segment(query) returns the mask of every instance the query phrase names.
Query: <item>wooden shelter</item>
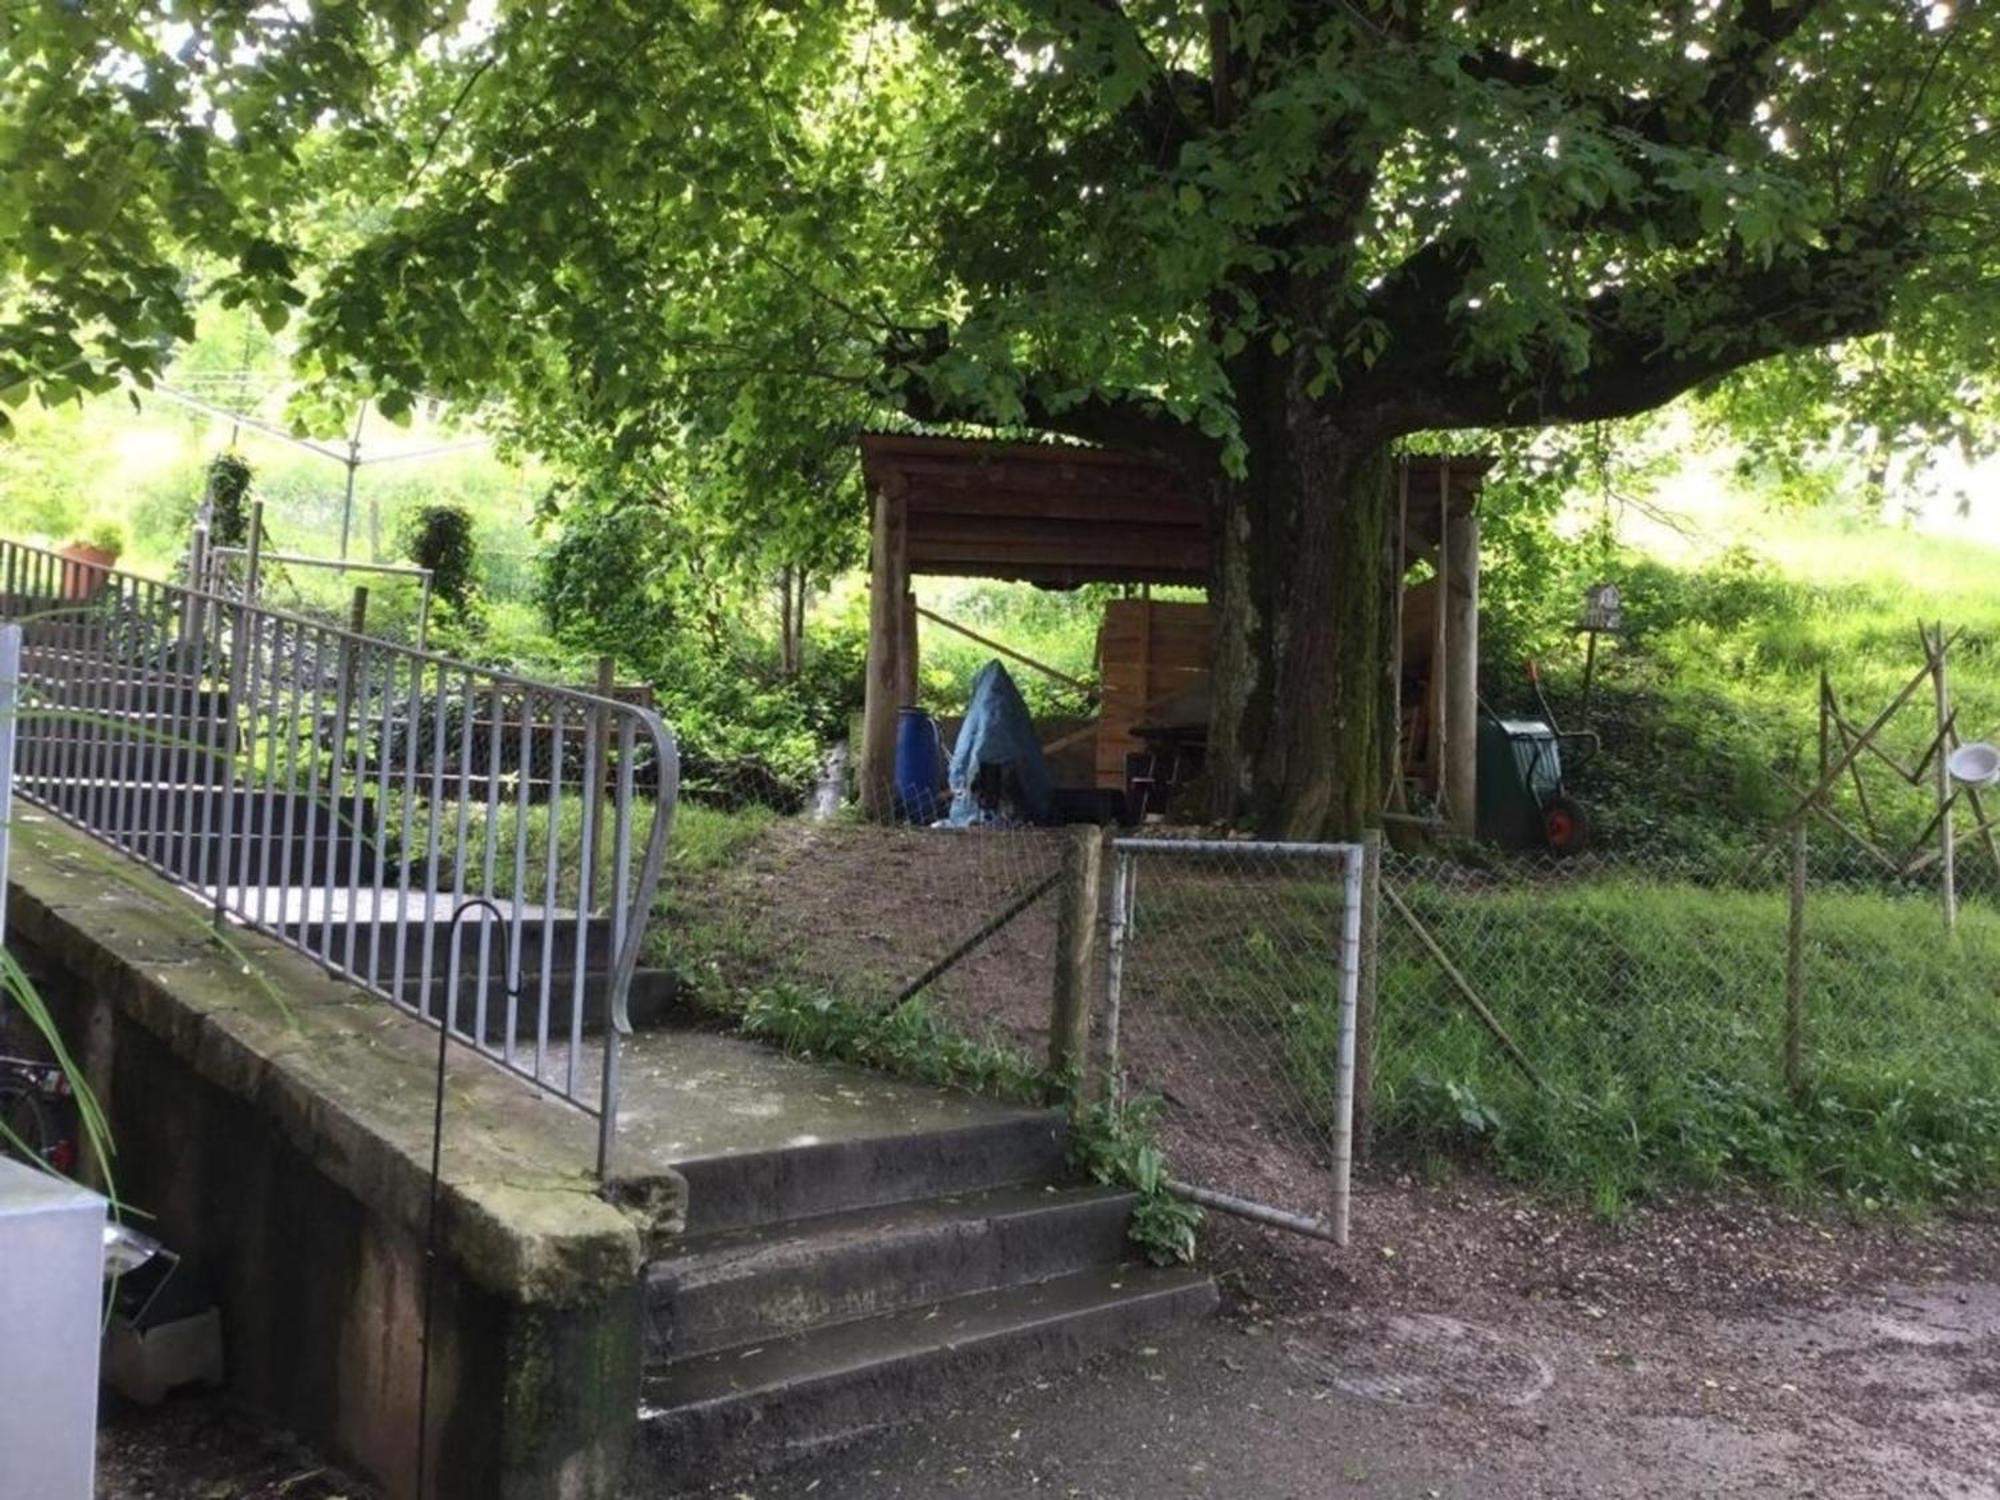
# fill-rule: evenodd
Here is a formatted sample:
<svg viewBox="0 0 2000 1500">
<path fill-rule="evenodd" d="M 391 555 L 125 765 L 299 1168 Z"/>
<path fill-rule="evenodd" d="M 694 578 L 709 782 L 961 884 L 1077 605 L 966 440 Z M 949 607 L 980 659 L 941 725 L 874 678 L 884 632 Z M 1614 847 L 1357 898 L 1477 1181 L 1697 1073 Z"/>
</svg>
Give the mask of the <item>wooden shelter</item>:
<svg viewBox="0 0 2000 1500">
<path fill-rule="evenodd" d="M 1170 466 L 1144 455 L 1051 442 L 978 440 L 872 432 L 859 439 L 863 472 L 872 507 L 871 614 L 861 770 L 862 805 L 869 816 L 888 817 L 898 709 L 916 701 L 919 614 L 911 581 L 926 574 L 1018 581 L 1062 589 L 1092 582 L 1206 587 L 1211 576 L 1205 507 Z M 1398 677 L 1420 676 L 1427 689 L 1405 707 L 1406 726 L 1416 726 L 1404 772 L 1443 792 L 1455 822 L 1469 830 L 1473 819 L 1477 694 L 1478 496 L 1489 459 L 1412 457 L 1402 465 L 1397 499 L 1404 570 L 1424 561 L 1449 584 L 1441 612 L 1424 584 L 1399 599 Z M 1165 700 L 1206 678 L 1206 607 L 1131 599 L 1108 611 L 1099 639 L 1101 699 L 1094 764 L 1099 785 L 1119 786 L 1132 728 Z"/>
</svg>

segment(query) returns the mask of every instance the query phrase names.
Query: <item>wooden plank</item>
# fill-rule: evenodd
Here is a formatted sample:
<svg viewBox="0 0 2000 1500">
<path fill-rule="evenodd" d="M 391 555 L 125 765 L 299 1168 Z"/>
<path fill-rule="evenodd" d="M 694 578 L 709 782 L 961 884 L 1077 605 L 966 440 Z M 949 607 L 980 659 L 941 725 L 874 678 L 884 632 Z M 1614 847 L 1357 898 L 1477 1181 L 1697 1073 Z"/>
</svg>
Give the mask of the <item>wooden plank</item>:
<svg viewBox="0 0 2000 1500">
<path fill-rule="evenodd" d="M 965 637 L 984 647 L 1018 662 L 1053 679 L 1094 697 L 1098 690 L 1093 685 L 1036 660 L 1017 650 L 972 630 L 931 610 L 918 606 L 916 614 Z"/>
<path fill-rule="evenodd" d="M 917 571 L 927 576 L 968 578 L 1029 583 L 1045 587 L 1068 588 L 1090 583 L 1155 584 L 1183 587 L 1205 587 L 1210 580 L 1206 563 L 1199 567 L 1164 564 L 1133 564 L 1098 561 L 1080 564 L 1010 560 L 933 558 L 925 560 Z"/>
<path fill-rule="evenodd" d="M 953 516 L 969 520 L 1026 519 L 1042 522 L 1120 523 L 1165 526 L 1177 529 L 1205 530 L 1205 520 L 1199 508 L 1171 494 L 1137 492 L 1122 488 L 1095 494 L 1072 486 L 1032 487 L 984 486 L 977 488 L 919 483 L 912 485 L 909 496 L 913 524 L 919 528 L 940 517 Z"/>
<path fill-rule="evenodd" d="M 899 673 L 897 654 L 901 631 L 901 603 L 908 586 L 901 567 L 903 535 L 899 520 L 900 503 L 879 491 L 875 492 L 870 567 L 870 630 L 864 694 L 864 719 L 860 782 L 861 804 L 865 817 L 886 822 L 893 814 L 892 782 Z"/>
</svg>

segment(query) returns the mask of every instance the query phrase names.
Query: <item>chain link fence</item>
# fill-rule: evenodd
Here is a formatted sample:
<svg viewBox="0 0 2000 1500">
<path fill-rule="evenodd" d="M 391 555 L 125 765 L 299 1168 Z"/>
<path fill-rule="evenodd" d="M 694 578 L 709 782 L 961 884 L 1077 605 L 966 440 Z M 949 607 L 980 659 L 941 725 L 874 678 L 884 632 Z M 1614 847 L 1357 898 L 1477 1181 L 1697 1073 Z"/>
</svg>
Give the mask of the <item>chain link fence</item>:
<svg viewBox="0 0 2000 1500">
<path fill-rule="evenodd" d="M 682 852 L 705 867 L 672 884 L 672 914 L 661 930 L 675 946 L 669 958 L 703 1003 L 729 1009 L 776 985 L 870 1011 L 886 1012 L 913 1001 L 961 1036 L 1014 1050 L 1039 1065 L 1048 1056 L 1052 977 L 1056 961 L 1057 911 L 1067 840 L 1064 830 L 991 824 L 969 828 L 867 823 L 850 807 L 836 803 L 815 814 L 761 817 L 739 808 L 712 819 L 733 842 L 728 850 Z M 683 840 L 701 838 L 706 812 L 696 805 Z"/>
<path fill-rule="evenodd" d="M 1698 860 L 1622 853 L 1560 861 L 1474 849 L 1381 855 L 1358 968 L 1354 1151 L 1386 1171 L 1472 1166 L 1589 1199 L 1608 1214 L 1658 1189 L 1743 1181 L 1872 1201 L 1921 1201 L 2000 1184 L 2000 868 L 1975 830 L 1959 850 L 1957 919 L 1948 933 L 1936 868 L 1898 877 L 1829 825 L 1815 825 L 1796 880 L 1790 843 Z M 1089 981 L 1088 1076 L 1113 1074 L 1126 1097 L 1153 1099 L 1169 1174 L 1180 1183 L 1328 1233 L 1338 1156 L 1342 949 L 1349 906 L 1343 861 L 1268 859 L 1252 843 L 1148 826 L 1138 844 L 1118 834 L 1104 852 Z M 835 801 L 818 817 L 715 815 L 737 833 L 669 885 L 659 961 L 727 1009 L 775 985 L 885 1015 L 904 1007 L 913 1051 L 949 1035 L 1006 1049 L 1021 1066 L 1000 1076 L 1015 1082 L 1049 1060 L 1066 956 L 1064 908 L 1077 879 L 1075 830 L 870 824 Z M 691 805 L 682 822 L 697 843 L 704 811 Z"/>
<path fill-rule="evenodd" d="M 1785 845 L 1722 867 L 1641 856 L 1573 861 L 1387 855 L 1372 1013 L 1366 1019 L 1366 1130 L 1377 1152 L 1433 1156 L 1481 1152 L 1512 1174 L 1589 1193 L 1607 1213 L 1659 1186 L 1747 1177 L 1867 1199 L 1910 1198 L 1983 1185 L 2000 1173 L 2000 921 L 1990 878 L 1962 868 L 1956 919 L 1948 932 L 1938 881 L 1891 876 L 1817 836 L 1796 864 Z"/>
<path fill-rule="evenodd" d="M 1354 1079 L 1355 1019 L 1361 952 L 1362 848 L 1354 844 L 1275 844 L 1233 840 L 1149 837 L 1113 840 L 1103 1048 L 1116 1090 L 1158 1100 L 1162 1145 L 1179 1189 L 1197 1201 L 1303 1232 L 1345 1241 Z"/>
</svg>

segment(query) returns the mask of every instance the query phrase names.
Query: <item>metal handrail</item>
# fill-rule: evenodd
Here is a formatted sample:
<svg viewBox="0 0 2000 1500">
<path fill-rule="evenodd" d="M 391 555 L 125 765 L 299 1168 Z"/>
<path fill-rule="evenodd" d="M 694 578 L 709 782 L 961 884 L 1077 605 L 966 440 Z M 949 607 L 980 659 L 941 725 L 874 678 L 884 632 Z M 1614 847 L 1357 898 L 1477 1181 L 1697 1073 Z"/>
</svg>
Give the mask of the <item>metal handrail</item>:
<svg viewBox="0 0 2000 1500">
<path fill-rule="evenodd" d="M 630 1031 L 627 1003 L 662 871 L 680 779 L 676 738 L 651 709 L 381 640 L 318 620 L 0 540 L 0 618 L 19 621 L 25 633 L 16 787 L 18 794 L 172 880 L 211 908 L 216 921 L 260 930 L 428 1022 L 486 1058 L 597 1118 L 599 1175 L 611 1173 L 618 1098 L 619 1034 Z M 478 898 L 510 915 L 469 935 L 448 931 L 451 912 Z M 654 817 L 636 849 L 636 816 L 650 802 Z M 584 1022 L 593 997 L 604 1014 L 593 1040 Z"/>
</svg>

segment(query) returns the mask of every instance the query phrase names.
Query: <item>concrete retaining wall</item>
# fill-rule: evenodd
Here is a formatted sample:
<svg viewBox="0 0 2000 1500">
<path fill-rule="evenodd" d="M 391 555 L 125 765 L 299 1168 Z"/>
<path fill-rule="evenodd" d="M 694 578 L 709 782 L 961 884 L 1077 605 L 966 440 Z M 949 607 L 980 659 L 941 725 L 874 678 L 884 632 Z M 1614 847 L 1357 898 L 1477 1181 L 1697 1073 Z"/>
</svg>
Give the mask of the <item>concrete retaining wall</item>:
<svg viewBox="0 0 2000 1500">
<path fill-rule="evenodd" d="M 435 1033 L 269 941 L 236 932 L 218 943 L 199 907 L 144 872 L 55 823 L 26 814 L 16 835 L 8 945 L 37 972 L 109 1113 L 116 1145 L 112 1185 L 208 1277 L 222 1307 L 231 1386 L 246 1400 L 403 1497 L 413 1490 Z M 455 1055 L 450 1069 L 438 1299 L 431 1393 L 432 1496 L 537 1499 L 617 1495 L 634 1429 L 641 1363 L 641 1277 L 646 1226 L 601 1200 L 589 1175 L 595 1124 L 469 1056 Z M 682 1198 L 672 1180 L 655 1185 L 656 1221 L 670 1221 Z"/>
</svg>

